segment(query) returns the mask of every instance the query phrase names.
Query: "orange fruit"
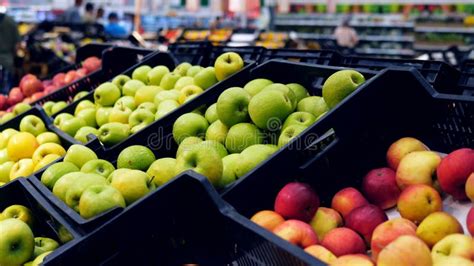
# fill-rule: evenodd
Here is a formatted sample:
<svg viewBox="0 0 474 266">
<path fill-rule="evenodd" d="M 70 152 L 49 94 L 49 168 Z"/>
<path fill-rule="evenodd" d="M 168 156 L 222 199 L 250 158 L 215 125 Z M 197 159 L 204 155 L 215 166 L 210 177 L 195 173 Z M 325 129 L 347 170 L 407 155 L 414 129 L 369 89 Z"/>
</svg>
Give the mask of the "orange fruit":
<svg viewBox="0 0 474 266">
<path fill-rule="evenodd" d="M 32 158 L 33 153 L 37 149 L 39 145 L 36 138 L 33 134 L 26 132 L 21 132 L 12 136 L 9 140 L 7 146 L 7 151 L 8 155 L 11 160 L 16 161 L 26 158 Z"/>
</svg>

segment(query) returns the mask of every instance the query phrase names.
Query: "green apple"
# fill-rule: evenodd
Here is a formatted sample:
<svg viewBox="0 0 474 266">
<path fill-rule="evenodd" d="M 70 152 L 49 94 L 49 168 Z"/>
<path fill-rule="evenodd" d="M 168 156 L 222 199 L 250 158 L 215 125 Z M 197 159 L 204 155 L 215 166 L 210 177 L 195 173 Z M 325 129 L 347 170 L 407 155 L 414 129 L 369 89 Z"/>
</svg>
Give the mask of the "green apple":
<svg viewBox="0 0 474 266">
<path fill-rule="evenodd" d="M 132 111 L 136 109 L 137 107 L 137 105 L 135 103 L 135 98 L 132 96 L 123 96 L 117 100 L 114 105 L 114 107 L 120 106 L 122 105 L 127 107 L 131 109 Z"/>
<path fill-rule="evenodd" d="M 157 120 L 163 117 L 169 113 L 176 109 L 180 106 L 178 102 L 174 100 L 166 100 L 162 102 L 161 102 L 159 106 L 155 115 L 155 120 Z"/>
<path fill-rule="evenodd" d="M 206 140 L 212 140 L 216 141 L 220 143 L 225 143 L 226 138 L 229 130 L 230 129 L 219 120 L 218 120 L 214 122 L 208 127 L 208 128 L 206 132 Z"/>
<path fill-rule="evenodd" d="M 97 138 L 99 135 L 99 130 L 95 128 L 87 126 L 80 128 L 76 133 L 74 137 L 74 139 L 75 139 L 85 144 L 89 142 L 88 135 L 91 134 L 96 136 Z"/>
<path fill-rule="evenodd" d="M 132 79 L 134 80 L 138 80 L 144 83 L 146 83 L 148 80 L 148 74 L 152 69 L 151 67 L 147 65 L 143 65 L 135 69 L 132 74 Z"/>
<path fill-rule="evenodd" d="M 53 251 L 59 247 L 59 243 L 53 239 L 45 237 L 35 237 L 34 240 L 34 245 L 35 243 L 34 249 L 33 258 L 35 258 L 39 256 L 39 255 L 49 251 Z"/>
<path fill-rule="evenodd" d="M 144 146 L 140 145 L 132 145 L 122 150 L 118 156 L 117 161 L 117 168 L 125 168 L 146 171 L 149 167 L 156 159 L 154 153 L 148 148 Z"/>
<path fill-rule="evenodd" d="M 55 185 L 55 184 L 60 178 L 66 174 L 73 172 L 78 172 L 79 168 L 74 164 L 70 162 L 59 162 L 50 166 L 45 170 L 41 176 L 41 182 L 47 187 L 51 190 L 52 190 Z"/>
<path fill-rule="evenodd" d="M 63 201 L 65 201 L 66 194 L 68 189 L 78 180 L 82 178 L 85 174 L 81 172 L 77 171 L 79 172 L 71 172 L 66 174 L 62 176 L 54 183 L 52 191 L 55 196 L 59 199 Z"/>
<path fill-rule="evenodd" d="M 115 170 L 107 177 L 107 181 L 109 185 L 110 184 L 112 179 L 119 174 L 128 172 L 131 169 L 122 168 L 121 170 L 120 168 Z"/>
<path fill-rule="evenodd" d="M 216 75 L 216 72 L 214 67 L 207 67 L 198 72 L 194 77 L 194 84 L 205 90 L 209 88 L 218 82 Z"/>
<path fill-rule="evenodd" d="M 208 107 L 205 113 L 205 117 L 208 121 L 211 124 L 218 120 L 219 119 L 217 113 L 217 103 L 215 103 Z"/>
<path fill-rule="evenodd" d="M 73 118 L 75 117 L 71 114 L 67 113 L 60 113 L 62 114 L 58 114 L 54 119 L 54 120 L 53 124 L 57 127 L 60 128 L 60 127 L 63 122 Z"/>
<path fill-rule="evenodd" d="M 14 164 L 16 164 L 12 161 L 8 161 L 1 164 L 0 165 L 0 182 L 6 183 L 10 182 L 10 172 L 13 167 Z"/>
<path fill-rule="evenodd" d="M 171 72 L 164 75 L 160 83 L 160 87 L 164 89 L 165 90 L 170 90 L 174 88 L 177 81 L 182 77 L 179 74 Z"/>
<path fill-rule="evenodd" d="M 94 99 L 95 103 L 105 107 L 113 106 L 116 101 L 121 97 L 121 92 L 119 88 L 112 83 L 110 82 L 106 82 L 97 87 L 94 92 Z"/>
<path fill-rule="evenodd" d="M 163 77 L 168 73 L 170 72 L 168 68 L 165 66 L 157 66 L 148 72 L 147 77 L 147 84 L 159 86 Z"/>
<path fill-rule="evenodd" d="M 30 104 L 24 103 L 19 103 L 15 105 L 12 111 L 14 115 L 14 116 L 18 116 L 18 115 L 23 113 L 31 109 L 32 108 Z"/>
<path fill-rule="evenodd" d="M 0 222 L 0 265 L 21 265 L 26 262 L 32 257 L 34 250 L 34 236 L 32 231 L 29 226 L 25 223 L 19 220 L 15 219 L 6 219 L 1 221 Z"/>
<path fill-rule="evenodd" d="M 7 145 L 9 140 L 11 137 L 12 136 L 20 132 L 15 129 L 9 128 L 8 128 L 4 130 L 0 133 L 0 147 L 1 149 L 6 148 Z"/>
<path fill-rule="evenodd" d="M 31 228 L 33 227 L 34 219 L 33 212 L 32 214 L 31 210 L 26 207 L 22 205 L 12 205 L 4 209 L 2 213 L 5 218 L 12 218 L 20 220 L 25 223 Z"/>
<path fill-rule="evenodd" d="M 187 72 L 192 66 L 191 64 L 187 62 L 183 62 L 176 67 L 173 72 L 178 74 L 182 76 L 184 76 L 188 73 Z"/>
<path fill-rule="evenodd" d="M 79 205 L 79 212 L 82 217 L 86 219 L 89 219 L 116 207 L 126 208 L 125 200 L 121 193 L 113 187 L 108 185 L 92 185 L 87 188 L 82 194 L 80 198 Z"/>
<path fill-rule="evenodd" d="M 22 119 L 20 123 L 19 128 L 21 132 L 28 132 L 34 135 L 35 136 L 37 136 L 42 133 L 47 131 L 46 127 L 43 121 L 38 117 L 34 115 L 28 115 L 23 118 Z"/>
<path fill-rule="evenodd" d="M 80 171 L 84 173 L 92 173 L 100 175 L 106 178 L 115 170 L 115 167 L 109 162 L 105 160 L 99 159 L 93 159 L 95 160 L 91 160 L 86 163 L 81 167 Z"/>
<path fill-rule="evenodd" d="M 54 143 L 61 144 L 61 140 L 60 140 L 58 135 L 52 132 L 43 132 L 36 137 L 38 144 L 41 145 L 47 143 Z"/>
<path fill-rule="evenodd" d="M 250 123 L 240 123 L 231 127 L 228 132 L 225 141 L 225 145 L 227 149 L 230 153 L 239 153 L 248 147 L 257 144 L 262 144 L 264 139 L 264 134 L 254 125 Z"/>
<path fill-rule="evenodd" d="M 65 202 L 69 207 L 73 209 L 77 212 L 79 212 L 79 203 L 82 193 L 89 187 L 93 185 L 107 185 L 106 179 L 104 177 L 97 174 L 87 173 L 83 173 L 83 175 L 72 184 L 67 190 L 65 196 Z"/>
<path fill-rule="evenodd" d="M 178 101 L 180 94 L 177 90 L 169 90 L 167 91 L 162 91 L 155 95 L 154 102 L 157 107 L 164 101 L 167 100 L 173 100 Z"/>
<path fill-rule="evenodd" d="M 192 136 L 184 139 L 179 145 L 176 153 L 176 157 L 180 156 L 182 153 L 190 150 L 192 146 L 193 146 L 196 144 L 203 142 L 203 141 L 201 138 Z"/>
<path fill-rule="evenodd" d="M 299 111 L 301 112 L 295 112 L 289 115 L 283 124 L 282 129 L 283 130 L 289 126 L 294 125 L 299 125 L 307 127 L 311 126 L 316 120 L 316 116 L 315 116 L 311 113 Z"/>
<path fill-rule="evenodd" d="M 193 113 L 186 113 L 188 114 L 181 115 L 175 122 L 173 126 L 173 136 L 176 142 L 179 144 L 186 138 L 192 136 L 196 136 L 202 138 L 204 138 L 206 132 L 209 125 L 205 117 L 201 115 Z"/>
<path fill-rule="evenodd" d="M 117 75 L 112 81 L 113 84 L 117 86 L 121 91 L 123 87 L 129 80 L 130 82 L 131 78 L 129 76 L 125 75 Z"/>
<path fill-rule="evenodd" d="M 43 265 L 43 262 L 46 256 L 47 256 L 54 251 L 48 251 L 46 252 L 41 254 L 37 257 L 31 262 L 31 266 L 38 266 Z"/>
<path fill-rule="evenodd" d="M 129 80 L 122 88 L 122 94 L 125 96 L 130 96 L 134 97 L 137 90 L 144 86 L 146 86 L 145 83 L 142 82 L 138 80 Z"/>
<path fill-rule="evenodd" d="M 130 129 L 130 134 L 133 134 L 131 135 L 135 134 L 140 131 L 147 127 L 149 125 L 143 124 L 139 124 L 135 126 Z"/>
<path fill-rule="evenodd" d="M 51 111 L 53 115 L 59 112 L 68 106 L 68 104 L 64 101 L 60 101 L 58 102 L 57 102 L 52 106 Z"/>
<path fill-rule="evenodd" d="M 152 103 L 154 102 L 154 98 L 159 92 L 163 90 L 161 87 L 155 86 L 144 86 L 139 89 L 136 92 L 134 97 L 136 106 L 142 104 L 140 103 L 148 102 Z"/>
<path fill-rule="evenodd" d="M 88 95 L 90 93 L 87 91 L 80 91 L 82 92 L 78 92 L 75 96 L 74 95 L 73 102 L 79 100 L 84 97 Z"/>
<path fill-rule="evenodd" d="M 249 121 L 249 117 L 248 108 L 250 100 L 250 96 L 246 91 L 241 88 L 237 87 L 233 87 L 226 90 L 219 95 L 216 105 L 216 109 L 219 120 L 226 125 L 230 127 L 236 124 Z"/>
<path fill-rule="evenodd" d="M 223 173 L 222 178 L 218 184 L 217 186 L 221 188 L 222 188 L 234 182 L 237 178 L 235 171 L 236 171 L 237 166 L 239 163 L 240 154 L 229 154 L 222 159 L 223 163 Z"/>
<path fill-rule="evenodd" d="M 297 107 L 297 111 L 303 112 L 307 112 L 312 114 L 316 117 L 320 116 L 323 113 L 328 111 L 329 109 L 326 103 L 322 97 L 316 96 L 312 96 L 303 99 L 298 103 Z"/>
<path fill-rule="evenodd" d="M 158 187 L 166 183 L 170 180 L 175 176 L 176 159 L 174 158 L 162 158 L 153 162 L 148 169 L 146 173 L 151 177 L 153 178 L 153 182 L 155 183 L 156 187 Z"/>
<path fill-rule="evenodd" d="M 181 89 L 180 94 L 178 101 L 181 104 L 183 104 L 188 101 L 192 99 L 202 93 L 203 91 L 201 88 L 195 85 L 189 85 Z"/>
<path fill-rule="evenodd" d="M 99 127 L 109 122 L 109 118 L 110 114 L 111 113 L 113 108 L 111 107 L 98 107 L 96 111 L 96 120 L 97 124 Z"/>
<path fill-rule="evenodd" d="M 52 107 L 53 107 L 55 103 L 51 101 L 47 101 L 49 102 L 45 102 L 42 106 L 42 107 L 48 116 L 51 116 L 53 114 L 52 111 Z"/>
<path fill-rule="evenodd" d="M 296 96 L 292 90 L 290 88 L 283 84 L 279 83 L 276 83 L 269 85 L 262 90 L 261 92 L 263 92 L 271 90 L 278 90 L 284 93 L 285 96 L 289 99 L 290 99 L 294 110 L 296 109 L 298 101 L 297 100 Z"/>
<path fill-rule="evenodd" d="M 127 206 L 131 204 L 139 199 L 143 197 L 155 189 L 155 185 L 153 181 L 149 175 L 142 171 L 133 169 L 123 172 L 119 172 L 110 179 L 110 185 L 116 189 L 121 193 L 125 200 Z"/>
<path fill-rule="evenodd" d="M 96 109 L 94 108 L 90 108 L 82 110 L 75 116 L 78 118 L 82 118 L 85 122 L 86 126 L 93 127 L 97 127 L 96 116 Z"/>
<path fill-rule="evenodd" d="M 68 120 L 66 120 L 61 124 L 60 129 L 69 135 L 73 137 L 74 137 L 78 130 L 83 127 L 87 125 L 84 119 L 79 117 L 75 117 Z"/>
<path fill-rule="evenodd" d="M 279 149 L 274 145 L 266 145 L 258 144 L 249 147 L 244 150 L 240 155 L 239 162 L 236 167 L 235 172 L 238 178 L 242 177 L 268 158 L 275 152 Z"/>
<path fill-rule="evenodd" d="M 223 165 L 222 160 L 216 149 L 207 145 L 201 145 L 197 144 L 192 146 L 188 151 L 182 153 L 177 157 L 175 173 L 177 175 L 184 171 L 188 170 L 192 170 L 207 177 L 210 182 L 214 185 L 217 185 L 222 177 L 223 169 Z"/>
<path fill-rule="evenodd" d="M 249 93 L 249 94 L 252 97 L 259 93 L 260 92 L 266 87 L 269 85 L 273 84 L 274 83 L 270 80 L 262 78 L 258 78 L 260 79 L 255 79 L 249 82 L 244 86 L 244 90 Z"/>
<path fill-rule="evenodd" d="M 141 103 L 137 108 L 139 110 L 146 110 L 152 113 L 156 113 L 157 109 L 157 108 L 153 102 L 143 102 L 145 103 Z"/>
<path fill-rule="evenodd" d="M 76 106 L 74 114 L 75 116 L 81 111 L 85 109 L 91 108 L 95 110 L 96 106 L 95 105 L 92 101 L 88 100 L 82 100 L 84 101 L 80 101 Z"/>
<path fill-rule="evenodd" d="M 0 151 L 0 164 L 2 164 L 8 161 L 9 161 L 8 153 L 6 148 L 2 149 Z"/>
<path fill-rule="evenodd" d="M 91 149 L 85 146 L 77 144 L 74 144 L 69 147 L 63 160 L 65 162 L 70 162 L 77 166 L 79 169 L 87 162 L 91 160 L 98 159 L 98 158 L 95 152 Z"/>
<path fill-rule="evenodd" d="M 4 114 L 1 118 L 0 122 L 3 124 L 15 117 L 16 116 L 12 113 L 8 113 Z"/>
<path fill-rule="evenodd" d="M 252 120 L 259 128 L 268 130 L 273 131 L 279 130 L 284 121 L 294 110 L 293 102 L 285 93 L 279 90 L 267 90 L 261 92 L 253 97 L 250 101 L 248 108 L 249 113 Z"/>
<path fill-rule="evenodd" d="M 128 121 L 130 116 L 132 112 L 132 110 L 124 105 L 116 105 L 112 110 L 109 115 L 108 120 L 108 122 L 116 122 L 126 124 L 128 124 Z"/>
<path fill-rule="evenodd" d="M 99 128 L 99 139 L 104 145 L 111 146 L 116 144 L 126 139 L 130 134 L 130 125 L 115 122 L 111 122 L 103 125 Z"/>
<path fill-rule="evenodd" d="M 294 124 L 296 125 L 291 125 L 287 127 L 281 132 L 278 142 L 278 147 L 281 147 L 287 144 L 294 138 L 297 136 L 307 128 L 307 126 L 300 125 Z"/>
<path fill-rule="evenodd" d="M 186 74 L 186 76 L 191 77 L 197 76 L 195 75 L 197 74 L 204 68 L 198 65 L 194 65 L 196 66 L 192 66 L 187 70 Z"/>
<path fill-rule="evenodd" d="M 176 83 L 174 87 L 174 89 L 179 91 L 183 88 L 189 85 L 194 85 L 194 81 L 193 77 L 186 76 L 182 76 Z"/>
<path fill-rule="evenodd" d="M 297 101 L 298 102 L 305 98 L 310 96 L 307 90 L 301 85 L 297 83 L 291 83 L 285 85 L 290 88 L 292 90 L 296 97 Z"/>
<path fill-rule="evenodd" d="M 332 109 L 340 102 L 350 94 L 356 90 L 361 84 L 365 82 L 364 76 L 360 73 L 354 70 L 342 70 L 333 74 L 327 78 L 323 85 L 322 92 L 323 97 L 329 108 Z"/>
<path fill-rule="evenodd" d="M 216 76 L 218 81 L 221 81 L 225 79 L 235 73 L 239 71 L 243 68 L 244 64 L 243 60 L 240 55 L 234 52 L 228 52 L 219 56 L 216 60 L 214 65 Z"/>
<path fill-rule="evenodd" d="M 152 123 L 155 119 L 155 115 L 151 112 L 147 110 L 143 109 L 138 109 L 134 111 L 133 111 L 130 116 L 128 122 L 130 127 L 134 127 L 138 125 L 148 125 Z"/>
<path fill-rule="evenodd" d="M 228 152 L 224 145 L 222 143 L 212 140 L 207 140 L 197 144 L 195 145 L 207 146 L 215 149 L 221 158 L 222 158 L 228 155 Z"/>
</svg>

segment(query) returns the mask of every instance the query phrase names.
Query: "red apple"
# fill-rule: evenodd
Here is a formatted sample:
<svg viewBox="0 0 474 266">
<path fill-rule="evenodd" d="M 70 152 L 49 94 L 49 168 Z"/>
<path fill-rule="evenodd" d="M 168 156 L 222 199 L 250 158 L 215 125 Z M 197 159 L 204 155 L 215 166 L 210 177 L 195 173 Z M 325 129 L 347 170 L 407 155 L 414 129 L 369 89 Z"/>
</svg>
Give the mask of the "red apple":
<svg viewBox="0 0 474 266">
<path fill-rule="evenodd" d="M 101 68 L 101 61 L 99 58 L 95 57 L 89 57 L 83 61 L 82 65 L 84 69 L 85 69 L 87 74 L 95 71 Z"/>
<path fill-rule="evenodd" d="M 410 137 L 406 137 L 398 140 L 391 145 L 388 150 L 386 156 L 389 167 L 396 171 L 400 162 L 404 156 L 414 151 L 423 151 L 430 150 L 422 142 L 414 138 Z"/>
<path fill-rule="evenodd" d="M 370 245 L 372 234 L 376 227 L 380 224 L 388 220 L 388 218 L 384 211 L 376 205 L 369 204 L 367 205 L 361 206 L 353 210 L 346 216 L 345 221 L 345 226 L 355 231 L 364 237 L 365 241 Z"/>
<path fill-rule="evenodd" d="M 23 76 L 20 81 L 19 87 L 22 88 L 24 83 L 25 82 L 30 79 L 37 79 L 37 77 L 36 76 L 31 74 L 26 74 L 28 75 Z"/>
<path fill-rule="evenodd" d="M 77 77 L 80 78 L 84 77 L 88 74 L 86 69 L 84 68 L 79 68 L 76 72 Z"/>
<path fill-rule="evenodd" d="M 42 83 L 44 88 L 46 88 L 48 86 L 53 85 L 53 81 L 51 80 L 43 80 Z"/>
<path fill-rule="evenodd" d="M 276 197 L 274 207 L 275 211 L 281 215 L 286 219 L 295 219 L 307 222 L 311 221 L 319 206 L 319 198 L 313 189 L 308 184 L 296 182 L 291 182 L 293 183 L 289 183 L 282 188 Z"/>
<path fill-rule="evenodd" d="M 468 230 L 472 237 L 473 235 L 474 237 L 474 207 L 471 207 L 467 215 L 466 222 L 466 223 Z"/>
<path fill-rule="evenodd" d="M 323 240 L 321 244 L 329 250 L 338 257 L 349 254 L 365 254 L 366 250 L 366 246 L 363 239 L 354 231 L 348 228 L 344 227 L 339 227 L 341 228 L 336 228 L 327 233 Z"/>
<path fill-rule="evenodd" d="M 277 226 L 281 224 L 285 221 L 283 217 L 277 213 L 273 211 L 268 210 L 264 210 L 259 212 L 252 216 L 250 220 L 264 228 L 270 231 L 273 231 Z"/>
<path fill-rule="evenodd" d="M 8 100 L 7 96 L 6 96 L 2 94 L 0 94 L 0 110 L 5 110 L 7 107 L 8 106 L 7 101 Z"/>
<path fill-rule="evenodd" d="M 333 266 L 347 266 L 351 265 L 358 266 L 373 266 L 375 265 L 373 261 L 366 255 L 362 254 L 348 254 L 350 255 L 345 255 L 340 257 L 333 261 L 330 265 Z"/>
<path fill-rule="evenodd" d="M 293 244 L 304 248 L 308 247 L 312 245 L 318 244 L 318 238 L 316 234 L 310 225 L 304 222 L 297 220 L 287 220 L 281 224 L 276 227 L 273 231 L 276 235 L 288 241 Z"/>
<path fill-rule="evenodd" d="M 341 190 L 334 195 L 332 199 L 331 207 L 339 212 L 344 218 L 351 211 L 356 208 L 368 204 L 367 200 L 364 197 L 358 190 L 352 187 L 348 187 Z"/>
<path fill-rule="evenodd" d="M 474 171 L 474 150 L 469 148 L 462 148 L 464 149 L 459 149 L 451 153 L 442 159 L 437 169 L 437 174 L 440 186 L 442 190 L 451 195 L 457 200 L 463 200 L 467 199 L 465 189 L 465 185 L 468 178 Z"/>
<path fill-rule="evenodd" d="M 51 86 L 47 86 L 44 91 L 45 94 L 49 94 L 57 90 L 59 88 L 54 85 L 49 85 Z"/>
<path fill-rule="evenodd" d="M 66 86 L 65 79 L 66 74 L 64 73 L 60 73 L 56 74 L 53 78 L 53 82 L 55 86 L 56 85 L 58 87 L 63 87 L 65 84 Z"/>
<path fill-rule="evenodd" d="M 44 96 L 44 92 L 38 92 L 34 93 L 31 97 L 31 102 L 35 102 L 36 101 Z"/>
<path fill-rule="evenodd" d="M 396 172 L 389 168 L 380 168 L 372 170 L 364 177 L 362 185 L 362 191 L 369 201 L 383 209 L 388 209 L 396 205 L 399 196 L 401 192 L 397 185 L 396 180 Z"/>
<path fill-rule="evenodd" d="M 78 78 L 77 75 L 76 71 L 74 70 L 70 70 L 72 71 L 67 72 L 65 77 L 64 80 L 65 84 L 67 85 L 73 82 Z"/>
<path fill-rule="evenodd" d="M 35 78 L 30 78 L 23 82 L 23 83 L 21 87 L 21 90 L 24 96 L 29 97 L 35 93 L 43 90 L 43 85 L 41 81 Z"/>
<path fill-rule="evenodd" d="M 13 106 L 18 103 L 22 101 L 24 98 L 24 96 L 20 89 L 21 88 L 15 87 L 9 93 L 8 100 L 8 104 L 9 106 Z"/>
<path fill-rule="evenodd" d="M 414 223 L 407 219 L 401 218 L 396 218 L 387 221 L 377 226 L 373 232 L 371 242 L 371 246 L 372 256 L 374 260 L 377 260 L 378 255 L 383 248 L 402 235 L 409 235 L 416 236 L 416 231 L 417 227 Z"/>
</svg>

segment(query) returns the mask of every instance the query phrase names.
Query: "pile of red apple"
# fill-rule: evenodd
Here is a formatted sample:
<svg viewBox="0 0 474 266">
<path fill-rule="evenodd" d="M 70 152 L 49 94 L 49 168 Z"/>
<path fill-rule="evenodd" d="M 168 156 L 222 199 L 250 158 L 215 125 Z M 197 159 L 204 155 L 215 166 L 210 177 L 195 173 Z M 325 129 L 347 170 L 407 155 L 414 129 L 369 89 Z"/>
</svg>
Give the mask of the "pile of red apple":
<svg viewBox="0 0 474 266">
<path fill-rule="evenodd" d="M 101 60 L 96 57 L 89 57 L 82 62 L 82 67 L 75 70 L 71 70 L 66 73 L 59 73 L 54 76 L 52 80 L 48 80 L 40 81 L 35 75 L 29 74 L 25 75 L 20 81 L 19 86 L 11 89 L 8 95 L 0 95 L 0 110 L 9 112 L 19 102 L 31 103 L 73 82 L 78 80 L 95 71 L 101 67 Z"/>
<path fill-rule="evenodd" d="M 474 150 L 469 148 L 459 149 L 445 156 L 431 150 L 419 140 L 407 137 L 397 141 L 390 146 L 387 153 L 387 162 L 389 167 L 373 169 L 363 177 L 361 191 L 351 187 L 344 188 L 333 196 L 330 208 L 320 206 L 319 197 L 312 187 L 305 183 L 293 182 L 286 185 L 279 191 L 274 204 L 274 211 L 266 210 L 256 213 L 251 220 L 282 238 L 305 249 L 310 254 L 322 261 L 332 265 L 474 265 L 474 240 L 464 232 L 461 222 L 465 222 L 470 235 L 474 235 L 474 210 L 469 203 L 463 202 L 469 200 L 474 201 Z M 459 217 L 447 203 L 453 200 L 470 209 L 467 216 L 458 221 Z M 443 196 L 445 201 L 443 210 Z"/>
</svg>

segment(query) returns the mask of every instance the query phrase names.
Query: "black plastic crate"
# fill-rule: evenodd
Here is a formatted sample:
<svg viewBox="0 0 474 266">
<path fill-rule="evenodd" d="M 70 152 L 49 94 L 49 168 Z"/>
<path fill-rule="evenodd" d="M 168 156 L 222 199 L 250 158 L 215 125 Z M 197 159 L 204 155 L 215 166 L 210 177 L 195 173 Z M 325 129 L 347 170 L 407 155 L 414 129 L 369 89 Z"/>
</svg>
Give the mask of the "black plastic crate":
<svg viewBox="0 0 474 266">
<path fill-rule="evenodd" d="M 432 150 L 447 153 L 462 147 L 474 147 L 474 98 L 456 95 L 439 94 L 429 85 L 420 73 L 413 70 L 386 70 L 368 86 L 351 95 L 347 101 L 330 112 L 313 126 L 313 133 L 322 134 L 330 129 L 334 129 L 335 139 L 323 147 L 319 146 L 319 152 L 314 156 L 306 156 L 308 151 L 314 149 L 313 144 L 300 153 L 297 167 L 288 166 L 288 161 L 293 158 L 285 156 L 275 157 L 251 173 L 223 194 L 223 199 L 230 203 L 240 213 L 248 217 L 263 209 L 273 209 L 274 200 L 279 190 L 288 182 L 299 181 L 309 183 L 318 193 L 322 201 L 322 206 L 330 206 L 331 197 L 341 188 L 351 186 L 359 187 L 364 176 L 372 169 L 386 166 L 386 153 L 391 143 L 403 137 L 411 136 L 421 140 Z"/>
<path fill-rule="evenodd" d="M 12 205 L 22 205 L 28 208 L 33 213 L 34 221 L 32 230 L 35 237 L 47 237 L 55 240 L 60 243 L 60 247 L 50 254 L 60 254 L 73 245 L 82 238 L 82 235 L 73 228 L 69 224 L 33 187 L 25 178 L 19 178 L 3 186 L 0 186 L 0 211 Z M 63 244 L 61 243 L 64 241 L 68 241 Z"/>
<path fill-rule="evenodd" d="M 32 104 L 43 104 L 48 101 L 71 101 L 78 92 L 83 91 L 91 91 L 104 82 L 109 80 L 131 66 L 136 64 L 153 51 L 150 50 L 134 48 L 114 47 L 105 51 L 102 56 L 102 68 L 74 82 L 43 97 L 32 103 Z M 80 54 L 84 56 L 88 55 L 89 50 L 84 50 Z"/>
<path fill-rule="evenodd" d="M 44 265 L 182 265 L 186 263 L 196 263 L 200 265 L 322 265 L 302 250 L 285 242 L 241 216 L 219 198 L 216 192 L 205 178 L 189 173 L 185 173 L 173 181 L 163 186 L 150 195 L 74 245 L 60 253 L 52 254 L 46 258 Z"/>
<path fill-rule="evenodd" d="M 200 42 L 192 42 L 174 43 L 169 45 L 168 50 L 179 62 L 187 62 L 193 65 L 198 65 L 203 63 L 212 46 L 210 42 L 204 41 Z"/>
<path fill-rule="evenodd" d="M 464 95 L 467 95 L 474 96 L 474 60 L 469 60 L 465 61 L 461 69 L 461 76 L 459 80 L 458 86 L 463 89 L 464 93 Z"/>
<path fill-rule="evenodd" d="M 52 120 L 46 114 L 43 109 L 37 106 L 33 106 L 32 108 L 25 112 L 20 114 L 17 116 L 0 125 L 0 131 L 10 128 L 18 130 L 22 119 L 29 115 L 35 115 L 43 121 L 45 125 L 47 130 L 56 134 L 57 134 L 61 142 L 61 144 L 66 150 L 70 146 L 74 144 L 79 144 L 79 142 L 72 137 L 60 130 L 54 125 Z"/>
<path fill-rule="evenodd" d="M 341 54 L 336 51 L 330 50 L 309 50 L 287 49 L 265 49 L 260 59 L 260 62 L 264 62 L 273 59 L 283 59 L 295 62 L 310 63 L 314 64 L 327 65 L 331 65 L 335 66 L 340 65 L 342 58 Z"/>
<path fill-rule="evenodd" d="M 342 66 L 360 69 L 381 70 L 390 67 L 412 67 L 418 70 L 433 87 L 440 93 L 457 94 L 463 94 L 462 88 L 456 86 L 460 77 L 460 72 L 455 68 L 445 62 L 437 61 L 429 61 L 409 59 L 395 59 L 379 58 L 355 56 L 346 56 L 342 62 Z"/>
</svg>

